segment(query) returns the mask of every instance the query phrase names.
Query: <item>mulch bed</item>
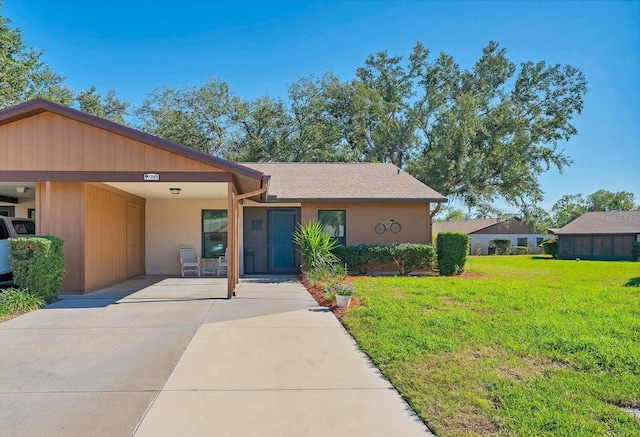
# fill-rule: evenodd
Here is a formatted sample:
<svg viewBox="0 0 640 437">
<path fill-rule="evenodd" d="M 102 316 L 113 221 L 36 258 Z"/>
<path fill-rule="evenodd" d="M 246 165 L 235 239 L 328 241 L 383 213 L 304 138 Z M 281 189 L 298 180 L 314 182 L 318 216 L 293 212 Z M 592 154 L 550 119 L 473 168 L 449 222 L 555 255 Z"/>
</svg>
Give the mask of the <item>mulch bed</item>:
<svg viewBox="0 0 640 437">
<path fill-rule="evenodd" d="M 336 304 L 327 300 L 325 291 L 322 286 L 314 286 L 303 278 L 302 275 L 297 275 L 298 279 L 320 306 L 328 308 L 335 314 L 339 316 L 343 314 L 346 308 L 338 308 Z M 363 304 L 357 296 L 353 296 L 350 303 L 349 308 L 357 307 Z M 349 283 L 351 282 L 356 278 L 348 277 L 341 283 Z"/>
</svg>

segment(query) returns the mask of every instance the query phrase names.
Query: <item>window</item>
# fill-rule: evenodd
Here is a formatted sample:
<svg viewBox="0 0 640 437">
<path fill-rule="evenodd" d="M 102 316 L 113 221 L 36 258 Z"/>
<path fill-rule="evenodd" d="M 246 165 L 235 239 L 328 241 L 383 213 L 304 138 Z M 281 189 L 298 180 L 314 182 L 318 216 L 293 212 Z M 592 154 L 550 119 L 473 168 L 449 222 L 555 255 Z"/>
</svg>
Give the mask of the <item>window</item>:
<svg viewBox="0 0 640 437">
<path fill-rule="evenodd" d="M 542 243 L 544 239 L 542 238 L 544 237 L 537 237 L 536 240 L 536 246 L 539 247 Z"/>
<path fill-rule="evenodd" d="M 345 229 L 346 227 L 346 210 L 320 210 L 318 213 L 318 221 L 324 225 L 325 231 L 335 238 L 338 243 L 342 245 L 346 245 Z"/>
<path fill-rule="evenodd" d="M 32 208 L 28 208 L 28 212 L 27 217 L 34 220 L 36 219 L 36 210 Z"/>
<path fill-rule="evenodd" d="M 228 241 L 228 222 L 226 210 L 202 210 L 202 258 L 211 258 L 225 255 Z"/>
<path fill-rule="evenodd" d="M 528 241 L 527 237 L 518 237 L 517 240 L 517 246 L 520 247 L 527 247 L 528 243 Z"/>
</svg>

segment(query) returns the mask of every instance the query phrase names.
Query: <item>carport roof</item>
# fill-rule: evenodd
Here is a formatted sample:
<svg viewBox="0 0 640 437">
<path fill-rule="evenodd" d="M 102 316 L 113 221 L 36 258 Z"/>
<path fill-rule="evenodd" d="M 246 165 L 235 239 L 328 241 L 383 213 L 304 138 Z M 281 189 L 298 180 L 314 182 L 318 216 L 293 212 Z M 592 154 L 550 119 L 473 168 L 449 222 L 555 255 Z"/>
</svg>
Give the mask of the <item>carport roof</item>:
<svg viewBox="0 0 640 437">
<path fill-rule="evenodd" d="M 117 123 L 106 120 L 84 112 L 43 99 L 35 99 L 0 111 L 0 126 L 45 112 L 49 112 L 129 138 L 158 148 L 217 168 L 229 172 L 235 176 L 243 179 L 247 178 L 259 181 L 263 180 L 263 173 L 257 170 L 201 152 L 197 150 L 172 142 Z"/>
</svg>

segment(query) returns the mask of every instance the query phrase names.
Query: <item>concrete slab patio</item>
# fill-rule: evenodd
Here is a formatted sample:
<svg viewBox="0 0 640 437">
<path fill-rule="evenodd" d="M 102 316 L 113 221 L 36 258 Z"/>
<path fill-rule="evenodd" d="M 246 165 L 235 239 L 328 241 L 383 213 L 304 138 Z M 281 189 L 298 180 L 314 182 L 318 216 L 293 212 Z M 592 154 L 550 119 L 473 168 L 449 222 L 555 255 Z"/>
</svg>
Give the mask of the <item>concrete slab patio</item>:
<svg viewBox="0 0 640 437">
<path fill-rule="evenodd" d="M 142 278 L 86 296 L 66 298 L 44 309 L 0 324 L 0 349 L 5 357 L 0 362 L 0 422 L 9 436 L 137 436 L 396 436 L 429 435 L 428 430 L 364 355 L 331 312 L 318 306 L 302 286 L 293 277 L 244 278 L 235 299 L 227 301 L 224 278 Z"/>
</svg>

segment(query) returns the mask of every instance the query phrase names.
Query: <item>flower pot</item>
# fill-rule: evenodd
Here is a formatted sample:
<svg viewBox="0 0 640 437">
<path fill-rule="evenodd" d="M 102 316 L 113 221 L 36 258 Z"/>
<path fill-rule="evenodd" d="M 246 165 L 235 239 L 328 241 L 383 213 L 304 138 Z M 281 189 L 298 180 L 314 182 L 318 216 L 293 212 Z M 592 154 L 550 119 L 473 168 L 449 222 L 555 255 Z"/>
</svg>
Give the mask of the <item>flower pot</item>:
<svg viewBox="0 0 640 437">
<path fill-rule="evenodd" d="M 349 306 L 352 296 L 336 295 L 336 303 L 339 308 L 346 308 Z"/>
</svg>

